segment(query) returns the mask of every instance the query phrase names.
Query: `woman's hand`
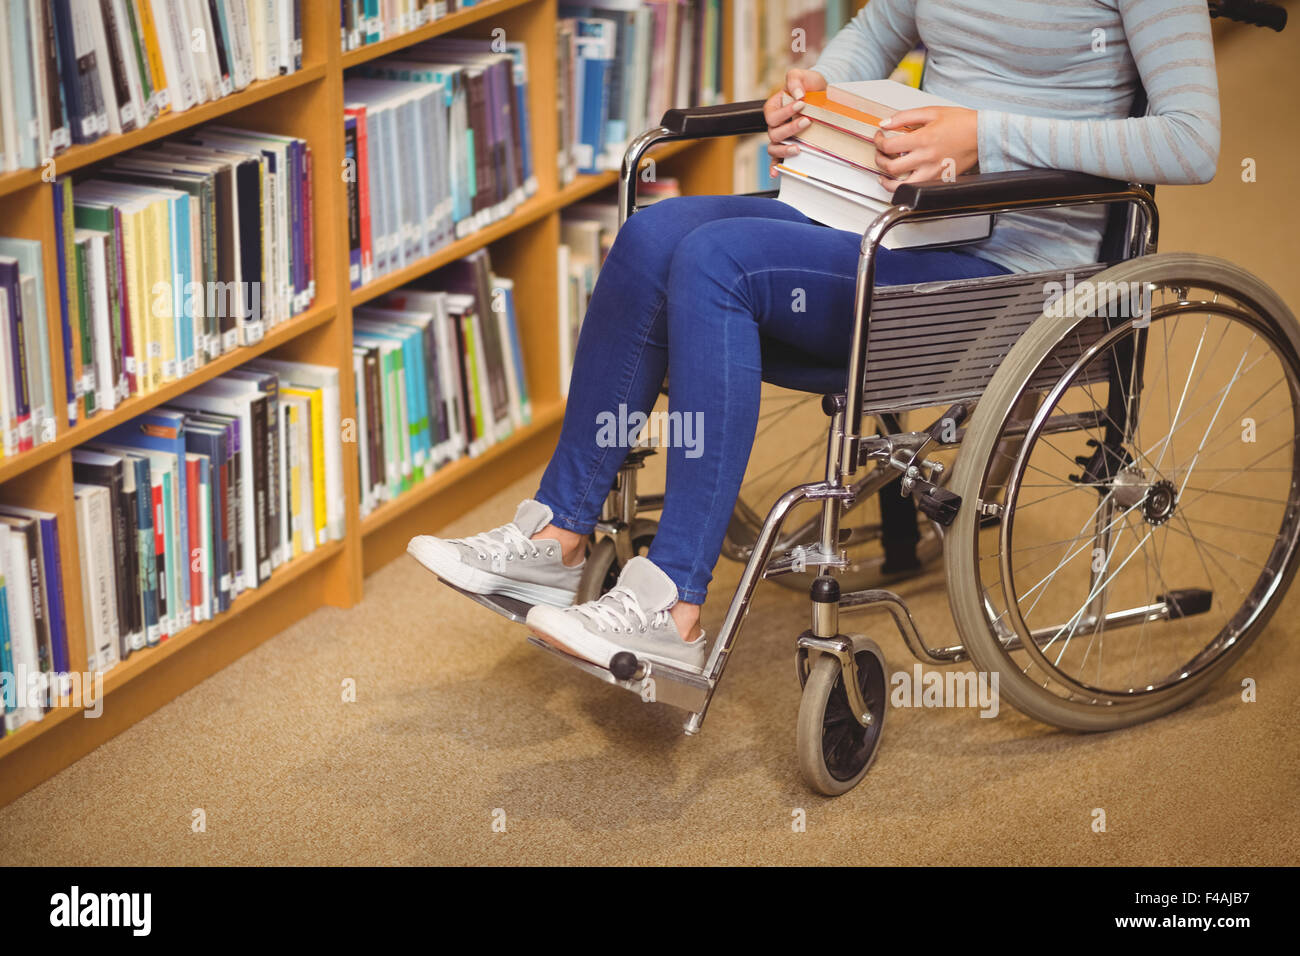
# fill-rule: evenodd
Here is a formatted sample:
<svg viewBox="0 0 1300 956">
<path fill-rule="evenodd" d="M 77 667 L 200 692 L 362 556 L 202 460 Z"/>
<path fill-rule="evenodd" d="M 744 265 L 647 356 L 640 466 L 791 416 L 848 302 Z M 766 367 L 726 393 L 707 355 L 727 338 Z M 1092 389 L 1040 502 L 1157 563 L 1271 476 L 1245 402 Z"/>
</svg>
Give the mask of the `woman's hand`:
<svg viewBox="0 0 1300 956">
<path fill-rule="evenodd" d="M 799 150 L 796 145 L 782 145 L 783 141 L 792 138 L 808 126 L 811 121 L 799 115 L 805 105 L 803 99 L 805 92 L 825 90 L 828 82 L 821 74 L 811 70 L 792 69 L 787 72 L 783 89 L 771 97 L 764 105 L 764 114 L 768 127 L 769 142 L 768 154 L 778 161 L 796 154 Z M 770 169 L 770 174 L 775 178 L 777 170 L 774 164 Z"/>
<path fill-rule="evenodd" d="M 882 132 L 877 133 L 874 141 L 879 169 L 894 178 L 879 177 L 880 184 L 891 193 L 898 187 L 900 178 L 910 183 L 952 178 L 973 168 L 978 163 L 978 111 L 959 107 L 926 107 L 901 111 L 880 123 L 882 129 L 913 128 L 896 136 L 887 136 Z"/>
</svg>

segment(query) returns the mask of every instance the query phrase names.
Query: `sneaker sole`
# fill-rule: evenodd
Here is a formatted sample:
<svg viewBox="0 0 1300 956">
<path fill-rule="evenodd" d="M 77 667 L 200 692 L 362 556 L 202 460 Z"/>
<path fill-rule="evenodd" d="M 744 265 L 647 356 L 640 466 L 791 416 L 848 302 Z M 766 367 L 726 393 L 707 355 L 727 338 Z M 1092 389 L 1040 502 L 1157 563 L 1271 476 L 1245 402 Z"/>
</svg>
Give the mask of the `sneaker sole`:
<svg viewBox="0 0 1300 956">
<path fill-rule="evenodd" d="M 407 551 L 418 563 L 441 579 L 461 589 L 475 594 L 508 596 L 538 606 L 567 607 L 573 604 L 577 592 L 529 582 L 521 582 L 493 573 L 470 567 L 435 550 L 417 538 L 408 543 Z"/>
<path fill-rule="evenodd" d="M 603 668 L 608 669 L 613 656 L 624 651 L 631 653 L 640 660 L 664 665 L 699 675 L 703 673 L 703 667 L 686 661 L 649 651 L 632 649 L 591 633 L 580 625 L 574 626 L 567 615 L 555 619 L 554 615 L 530 613 L 526 624 L 530 633 L 539 639 L 557 649 Z"/>
</svg>

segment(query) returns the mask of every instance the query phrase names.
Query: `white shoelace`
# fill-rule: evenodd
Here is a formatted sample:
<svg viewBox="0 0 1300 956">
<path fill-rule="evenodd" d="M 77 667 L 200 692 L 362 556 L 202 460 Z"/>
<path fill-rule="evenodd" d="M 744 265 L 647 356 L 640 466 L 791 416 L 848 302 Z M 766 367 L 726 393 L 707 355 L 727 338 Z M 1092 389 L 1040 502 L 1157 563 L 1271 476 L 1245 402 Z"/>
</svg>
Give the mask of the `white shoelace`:
<svg viewBox="0 0 1300 956">
<path fill-rule="evenodd" d="M 476 551 L 480 559 L 490 559 L 493 566 L 498 568 L 505 560 L 513 560 L 517 555 L 520 559 L 531 557 L 535 558 L 540 556 L 540 547 L 520 530 L 517 525 L 511 522 L 496 529 L 457 540 Z"/>
<path fill-rule="evenodd" d="M 656 611 L 652 617 L 648 617 L 631 591 L 625 588 L 616 586 L 595 602 L 576 606 L 570 609 L 592 622 L 602 634 L 611 627 L 615 632 L 624 631 L 630 634 L 633 630 L 632 619 L 636 619 L 642 633 L 650 626 L 660 627 L 671 618 L 667 610 Z"/>
</svg>

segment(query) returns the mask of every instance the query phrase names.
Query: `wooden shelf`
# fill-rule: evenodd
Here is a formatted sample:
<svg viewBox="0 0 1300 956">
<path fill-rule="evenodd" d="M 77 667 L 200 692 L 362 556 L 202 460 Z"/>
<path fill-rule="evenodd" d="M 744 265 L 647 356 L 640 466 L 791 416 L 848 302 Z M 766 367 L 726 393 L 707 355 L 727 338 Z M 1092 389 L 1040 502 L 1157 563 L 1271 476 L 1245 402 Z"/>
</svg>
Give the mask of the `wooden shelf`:
<svg viewBox="0 0 1300 956">
<path fill-rule="evenodd" d="M 533 421 L 475 457 L 462 458 L 446 464 L 419 484 L 402 494 L 383 503 L 361 520 L 362 536 L 372 534 L 454 483 L 464 480 L 508 455 L 520 445 L 562 420 L 564 409 L 563 403 L 556 403 L 540 410 L 534 410 Z"/>
<path fill-rule="evenodd" d="M 618 183 L 618 172 L 607 172 L 580 175 L 567 185 L 546 195 L 536 195 L 524 201 L 510 214 L 440 249 L 435 253 L 351 290 L 349 294 L 353 305 L 363 304 L 470 254 L 566 206 L 595 194 Z M 657 161 L 669 158 L 697 145 L 699 141 L 678 141 L 664 144 L 651 150 Z"/>
<path fill-rule="evenodd" d="M 336 310 L 331 304 L 315 307 L 275 327 L 258 342 L 223 354 L 185 377 L 175 380 L 148 394 L 133 396 L 118 404 L 113 410 L 100 413 L 79 422 L 56 436 L 54 440 L 17 455 L 0 459 L 0 483 L 55 457 L 136 416 L 168 402 L 177 396 L 248 361 L 333 318 Z"/>
<path fill-rule="evenodd" d="M 530 0 L 490 0 L 456 12 L 413 30 L 390 37 L 378 42 L 342 53 L 342 67 L 346 69 L 401 50 L 416 43 L 455 31 L 471 24 L 534 1 Z"/>
<path fill-rule="evenodd" d="M 343 541 L 331 541 L 309 553 L 282 565 L 260 587 L 246 591 L 233 601 L 227 611 L 209 620 L 192 625 L 161 644 L 135 652 L 104 675 L 103 692 L 106 697 L 176 653 L 225 625 L 233 618 L 256 603 L 268 600 L 308 572 L 342 553 Z M 0 739 L 0 759 L 52 730 L 64 721 L 83 713 L 83 706 L 54 707 L 40 720 L 25 725 L 16 732 Z"/>
<path fill-rule="evenodd" d="M 103 161 L 110 157 L 215 120 L 246 107 L 321 79 L 328 73 L 324 63 L 316 63 L 291 74 L 263 81 L 255 81 L 243 90 L 220 99 L 197 105 L 183 112 L 167 114 L 142 128 L 121 134 L 104 136 L 90 143 L 73 146 L 53 157 L 57 176 Z M 20 170 L 0 176 L 0 197 L 42 183 L 42 168 Z"/>
<path fill-rule="evenodd" d="M 108 703 L 100 719 L 84 720 L 78 707 L 58 708 L 0 740 L 0 804 L 10 801 L 284 628 L 325 605 L 350 607 L 362 598 L 365 575 L 402 554 L 412 527 L 433 532 L 548 459 L 560 432 L 565 406 L 560 394 L 558 291 L 555 267 L 562 209 L 617 184 L 614 170 L 559 184 L 555 32 L 557 0 L 489 0 L 404 34 L 349 52 L 339 50 L 339 4 L 314 0 L 303 4 L 304 67 L 292 74 L 252 84 L 239 93 L 157 120 L 145 128 L 71 148 L 54 158 L 57 175 L 88 168 L 116 155 L 215 120 L 308 139 L 313 154 L 313 247 L 318 304 L 272 330 L 258 343 L 225 354 L 184 378 L 61 430 L 51 442 L 0 461 L 0 501 L 52 512 L 58 515 L 70 672 L 85 671 L 86 653 L 71 451 L 77 446 L 263 353 L 338 367 L 342 419 L 357 421 L 352 365 L 353 308 L 490 244 L 496 270 L 515 279 L 520 338 L 534 407 L 533 421 L 480 455 L 447 464 L 408 492 L 361 517 L 357 443 L 344 443 L 345 536 L 279 568 L 263 586 L 243 593 L 223 615 L 186 629 L 162 645 L 137 652 L 104 676 Z M 349 288 L 348 194 L 340 169 L 344 162 L 344 70 L 455 30 L 479 37 L 499 25 L 526 48 L 531 69 L 528 88 L 537 194 L 500 220 L 355 291 Z M 65 395 L 53 197 L 38 168 L 0 176 L 0 232 L 43 243 L 46 308 L 55 396 Z M 673 167 L 687 193 L 729 192 L 732 164 L 726 139 L 664 143 L 651 152 L 657 162 L 689 154 L 689 160 Z M 729 36 L 729 5 L 725 4 L 721 35 Z M 725 43 L 721 76 L 730 76 L 728 47 Z"/>
</svg>

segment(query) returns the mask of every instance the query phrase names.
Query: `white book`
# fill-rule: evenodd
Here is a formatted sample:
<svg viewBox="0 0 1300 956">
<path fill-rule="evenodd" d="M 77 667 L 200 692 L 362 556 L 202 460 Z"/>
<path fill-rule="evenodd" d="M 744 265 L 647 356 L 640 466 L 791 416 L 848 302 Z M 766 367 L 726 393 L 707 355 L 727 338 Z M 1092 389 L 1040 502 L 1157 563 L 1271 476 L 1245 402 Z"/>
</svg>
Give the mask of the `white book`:
<svg viewBox="0 0 1300 956">
<path fill-rule="evenodd" d="M 34 105 L 37 124 L 37 162 L 42 163 L 53 154 L 53 146 L 50 138 L 52 123 L 58 119 L 50 116 L 44 53 L 45 39 L 41 32 L 44 26 L 40 6 L 40 0 L 9 0 L 27 4 L 27 17 L 32 66 Z M 8 80 L 10 73 L 0 71 L 0 77 Z M 45 13 L 52 16 L 52 10 Z"/>
<path fill-rule="evenodd" d="M 173 112 L 183 112 L 199 102 L 193 70 L 193 63 L 189 53 L 189 37 L 184 31 L 184 24 L 179 7 L 174 0 L 144 0 L 151 4 L 159 48 L 167 81 L 168 100 Z"/>
<path fill-rule="evenodd" d="M 136 124 L 133 111 L 128 108 L 127 115 L 123 116 L 119 111 L 120 107 L 112 74 L 112 54 L 99 2 L 84 3 L 84 10 L 89 24 L 97 71 L 107 117 L 107 133 L 116 134 L 134 129 Z"/>
<path fill-rule="evenodd" d="M 112 533 L 110 493 L 105 487 L 78 483 L 74 485 L 85 629 L 87 644 L 87 670 L 92 673 L 107 671 L 120 660 L 116 596 L 115 561 L 112 550 Z"/>
<path fill-rule="evenodd" d="M 17 86 L 16 82 L 0 82 L 0 172 L 14 171 L 19 168 L 20 156 L 16 111 L 17 107 L 16 100 Z M 0 4 L 0 77 L 14 77 L 14 67 L 10 53 L 8 16 Z"/>
<path fill-rule="evenodd" d="M 248 363 L 248 367 L 277 373 L 285 384 L 321 389 L 323 424 L 325 481 L 327 509 L 326 528 L 329 540 L 339 540 L 343 538 L 345 517 L 344 504 L 339 369 L 329 366 L 260 357 Z"/>
<path fill-rule="evenodd" d="M 106 261 L 106 241 L 109 234 L 92 230 L 77 229 L 74 234 L 78 243 L 84 238 L 89 239 L 86 285 L 93 335 L 96 400 L 102 410 L 113 410 L 117 403 L 117 392 L 112 374 L 113 357 L 111 331 L 111 312 Z"/>
<path fill-rule="evenodd" d="M 282 16 L 279 0 L 262 0 L 265 11 L 265 29 L 266 63 L 265 69 L 268 77 L 275 77 L 281 72 L 280 43 L 279 44 L 280 28 L 279 23 Z"/>
<path fill-rule="evenodd" d="M 248 10 L 245 0 L 219 0 L 225 11 L 230 34 L 230 77 L 234 90 L 241 90 L 247 87 L 254 77 L 253 55 Z"/>
<path fill-rule="evenodd" d="M 213 26 L 206 0 L 183 0 L 184 14 L 190 39 L 190 50 L 195 69 L 196 80 L 202 88 L 208 100 L 216 100 L 224 95 L 216 46 L 219 41 L 219 35 Z"/>
<path fill-rule="evenodd" d="M 294 19 L 292 7 L 292 2 L 277 4 L 278 45 L 279 73 L 286 74 L 294 72 L 295 67 L 294 46 Z"/>
<path fill-rule="evenodd" d="M 837 229 L 863 234 L 874 220 L 889 207 L 886 203 L 791 172 L 783 172 L 780 178 L 779 199 L 815 221 Z M 886 233 L 881 243 L 885 248 L 894 249 L 953 244 L 986 238 L 989 234 L 991 218 L 987 216 L 971 216 L 900 224 Z"/>
<path fill-rule="evenodd" d="M 18 699 L 15 714 L 15 727 L 42 718 L 42 707 L 30 705 L 29 689 L 37 689 L 27 681 L 41 672 L 31 582 L 30 558 L 25 534 L 0 522 L 5 532 L 4 548 L 9 636 L 15 674 L 24 678 L 17 686 Z"/>
</svg>

